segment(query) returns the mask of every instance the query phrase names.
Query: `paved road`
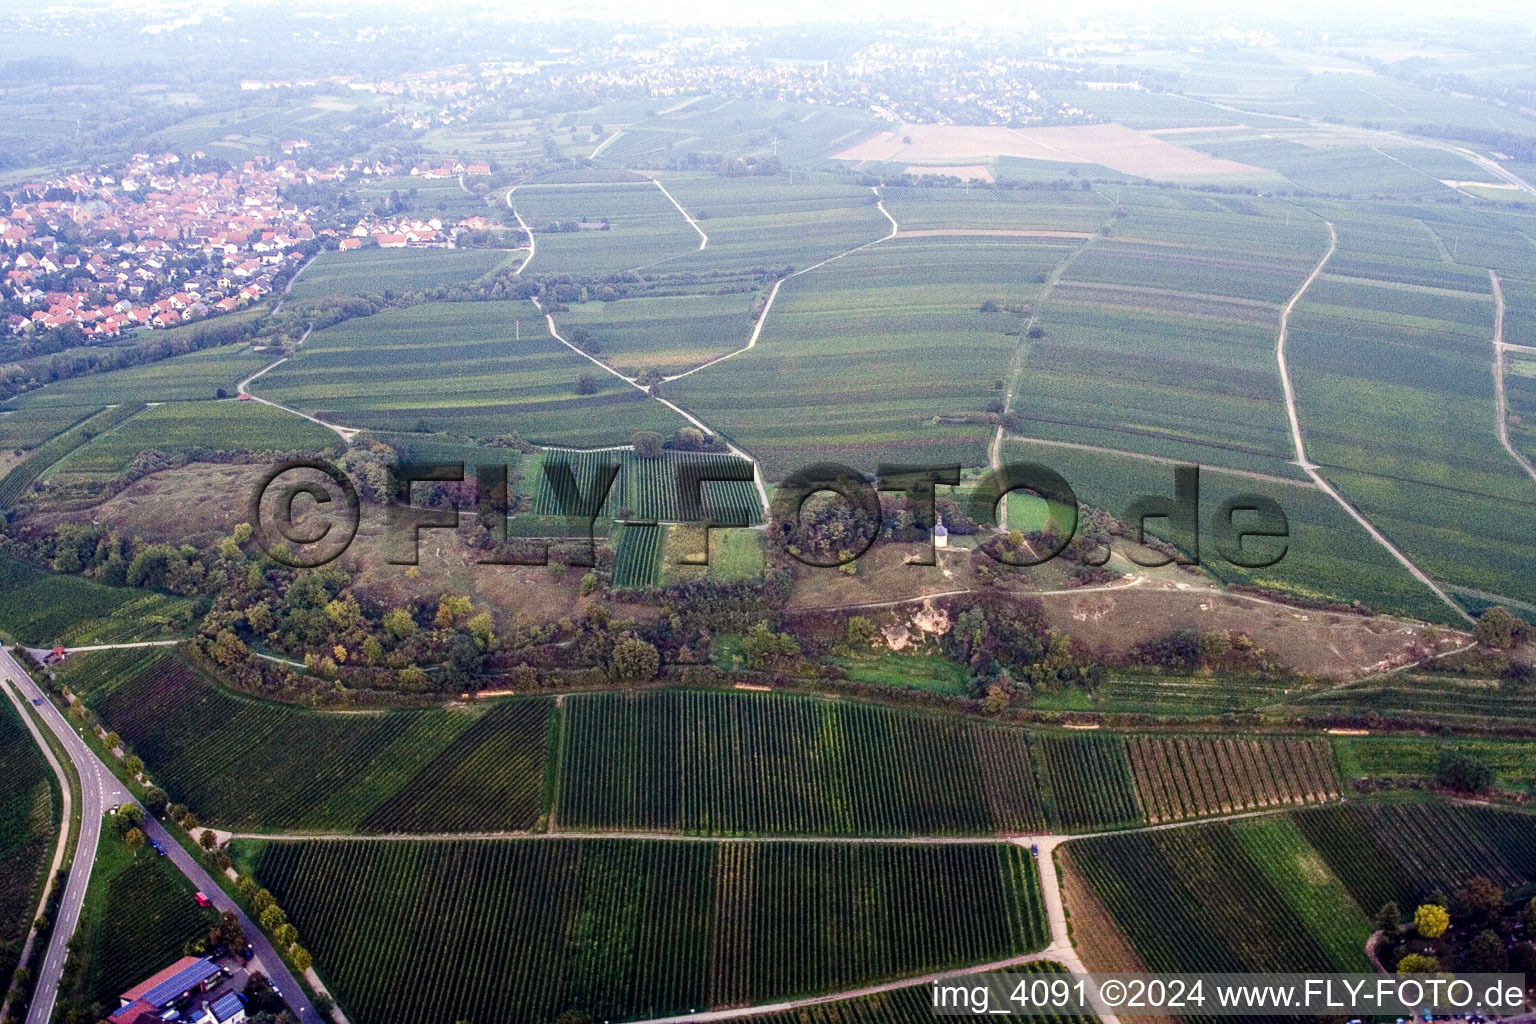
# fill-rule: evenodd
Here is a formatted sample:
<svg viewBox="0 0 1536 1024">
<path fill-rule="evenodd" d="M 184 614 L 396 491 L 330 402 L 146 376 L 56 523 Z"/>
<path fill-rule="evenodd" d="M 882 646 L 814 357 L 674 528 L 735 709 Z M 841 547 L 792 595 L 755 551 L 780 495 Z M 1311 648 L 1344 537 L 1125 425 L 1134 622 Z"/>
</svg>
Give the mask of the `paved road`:
<svg viewBox="0 0 1536 1024">
<path fill-rule="evenodd" d="M 7 651 L 0 647 L 0 674 L 5 675 L 28 702 L 42 697 L 42 703 L 36 706 L 43 720 L 62 745 L 80 777 L 82 794 L 82 831 L 53 930 L 39 970 L 37 988 L 25 1024 L 46 1024 L 51 1017 L 66 953 L 66 945 L 76 929 L 107 807 L 137 801 L 77 734 L 59 710 Z M 216 883 L 203 867 L 171 836 L 163 825 L 146 812 L 145 833 L 164 848 L 170 861 L 222 910 L 232 910 L 237 914 L 264 972 L 304 1024 L 319 1024 L 323 1019 L 261 930 Z"/>
<path fill-rule="evenodd" d="M 67 943 L 74 933 L 89 880 L 106 808 L 131 798 L 127 790 L 98 760 L 7 650 L 0 649 L 0 671 L 29 703 L 43 697 L 43 704 L 36 706 L 44 722 L 58 737 L 80 777 L 82 817 L 80 837 L 50 937 L 37 968 L 37 982 L 25 1024 L 47 1024 L 52 1015 L 59 982 L 67 954 Z"/>
</svg>

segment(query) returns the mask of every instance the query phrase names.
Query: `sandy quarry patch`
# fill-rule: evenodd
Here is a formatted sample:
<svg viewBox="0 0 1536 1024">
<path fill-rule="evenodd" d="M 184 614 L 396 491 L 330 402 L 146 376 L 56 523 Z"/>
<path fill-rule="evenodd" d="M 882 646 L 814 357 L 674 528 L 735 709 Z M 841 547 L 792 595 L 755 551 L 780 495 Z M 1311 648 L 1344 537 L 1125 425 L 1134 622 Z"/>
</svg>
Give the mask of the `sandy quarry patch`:
<svg viewBox="0 0 1536 1024">
<path fill-rule="evenodd" d="M 1264 173 L 1261 168 L 1215 157 L 1175 145 L 1147 132 L 1139 132 L 1118 124 L 1020 129 L 984 126 L 904 125 L 895 131 L 879 134 L 835 155 L 836 159 L 855 161 L 895 161 L 935 165 L 990 160 L 999 155 L 1067 163 L 1095 163 L 1129 174 L 1151 177 L 1235 175 Z"/>
<path fill-rule="evenodd" d="M 906 173 L 915 176 L 949 176 L 965 180 L 977 180 L 987 183 L 993 183 L 995 179 L 989 167 L 979 165 L 949 166 L 937 166 L 915 165 L 906 167 Z"/>
</svg>

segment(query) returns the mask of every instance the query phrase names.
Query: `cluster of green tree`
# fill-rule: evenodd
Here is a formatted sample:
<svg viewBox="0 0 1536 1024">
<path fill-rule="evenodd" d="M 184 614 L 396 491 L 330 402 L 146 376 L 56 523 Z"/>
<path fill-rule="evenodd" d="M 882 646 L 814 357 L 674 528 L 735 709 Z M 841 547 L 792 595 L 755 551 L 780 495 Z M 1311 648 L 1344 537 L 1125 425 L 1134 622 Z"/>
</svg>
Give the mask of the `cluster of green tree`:
<svg viewBox="0 0 1536 1024">
<path fill-rule="evenodd" d="M 1454 890 L 1450 897 L 1437 890 L 1415 910 L 1412 920 L 1404 923 L 1396 903 L 1387 903 L 1376 916 L 1376 956 L 1385 967 L 1401 974 L 1435 974 L 1445 970 L 1467 973 L 1536 973 L 1536 899 L 1516 899 L 1514 890 L 1507 891 L 1488 878 L 1477 875 Z"/>
<path fill-rule="evenodd" d="M 1150 669 L 1172 675 L 1208 674 L 1215 671 L 1276 678 L 1294 674 L 1273 661 L 1264 649 L 1256 646 L 1246 633 L 1227 630 L 1201 631 L 1190 628 L 1180 628 L 1136 645 L 1118 663 L 1124 667 Z"/>
<path fill-rule="evenodd" d="M 1467 751 L 1453 747 L 1442 750 L 1437 759 L 1434 778 L 1437 784 L 1456 792 L 1475 795 L 1487 792 L 1492 788 L 1495 780 L 1495 773 L 1492 767 Z"/>
</svg>

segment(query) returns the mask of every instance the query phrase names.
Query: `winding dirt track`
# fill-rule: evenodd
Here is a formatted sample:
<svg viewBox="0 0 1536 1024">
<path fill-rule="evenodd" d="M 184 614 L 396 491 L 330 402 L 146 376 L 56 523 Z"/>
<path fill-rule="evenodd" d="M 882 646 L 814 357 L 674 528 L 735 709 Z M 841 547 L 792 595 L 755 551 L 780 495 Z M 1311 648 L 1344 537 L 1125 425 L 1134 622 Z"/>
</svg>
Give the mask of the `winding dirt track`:
<svg viewBox="0 0 1536 1024">
<path fill-rule="evenodd" d="M 1324 479 L 1307 457 L 1299 421 L 1294 389 L 1285 358 L 1285 345 L 1288 335 L 1290 318 L 1295 307 L 1319 276 L 1336 251 L 1338 240 L 1336 228 L 1332 221 L 1325 221 L 1329 234 L 1329 246 L 1319 262 L 1282 309 L 1276 349 L 1276 354 L 1297 463 L 1319 489 L 1335 500 L 1373 539 L 1385 549 L 1421 583 L 1427 587 L 1461 618 L 1470 624 L 1474 619 L 1444 591 L 1436 582 L 1401 551 L 1377 528 Z"/>
<path fill-rule="evenodd" d="M 1509 438 L 1507 404 L 1505 385 L 1505 350 L 1520 346 L 1508 346 L 1503 339 L 1503 332 L 1506 306 L 1498 273 L 1490 269 L 1488 273 L 1495 302 L 1495 325 L 1493 341 L 1494 353 L 1493 370 L 1496 400 L 1496 424 L 1498 437 L 1503 447 L 1532 480 L 1536 482 L 1536 467 L 1514 448 Z"/>
</svg>

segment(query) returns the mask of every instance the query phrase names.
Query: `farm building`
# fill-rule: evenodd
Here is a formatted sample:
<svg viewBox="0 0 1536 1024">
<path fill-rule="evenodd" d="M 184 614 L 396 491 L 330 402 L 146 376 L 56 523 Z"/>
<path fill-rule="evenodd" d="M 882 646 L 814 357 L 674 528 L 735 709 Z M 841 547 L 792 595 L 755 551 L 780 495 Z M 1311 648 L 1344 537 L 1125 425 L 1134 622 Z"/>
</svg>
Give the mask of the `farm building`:
<svg viewBox="0 0 1536 1024">
<path fill-rule="evenodd" d="M 935 524 L 932 533 L 933 543 L 936 548 L 943 548 L 947 547 L 949 533 L 946 527 L 940 522 Z"/>
<path fill-rule="evenodd" d="M 238 1024 L 246 1020 L 245 1005 L 236 993 L 228 993 L 212 1003 L 205 1006 L 201 1017 L 197 1018 L 197 1024 Z"/>
<path fill-rule="evenodd" d="M 142 1022 L 157 1021 L 164 1010 L 180 1000 L 204 991 L 218 980 L 220 971 L 211 958 L 184 957 L 120 995 L 120 1007 L 108 1017 L 111 1024 L 138 1024 Z"/>
</svg>

